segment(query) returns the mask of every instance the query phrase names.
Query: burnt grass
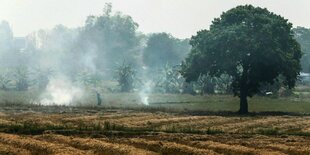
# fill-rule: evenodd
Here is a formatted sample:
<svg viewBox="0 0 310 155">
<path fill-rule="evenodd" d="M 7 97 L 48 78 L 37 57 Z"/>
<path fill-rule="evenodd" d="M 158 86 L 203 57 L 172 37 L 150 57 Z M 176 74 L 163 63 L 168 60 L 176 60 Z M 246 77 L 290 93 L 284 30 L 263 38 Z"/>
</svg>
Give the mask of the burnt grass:
<svg viewBox="0 0 310 155">
<path fill-rule="evenodd" d="M 228 134 L 218 129 L 208 128 L 208 130 L 204 131 L 199 130 L 189 127 L 180 128 L 176 126 L 173 126 L 168 129 L 163 130 L 159 130 L 152 126 L 135 128 L 137 127 L 128 127 L 112 123 L 108 121 L 101 124 L 97 123 L 85 124 L 82 123 L 78 126 L 72 126 L 64 124 L 62 125 L 44 125 L 30 121 L 26 121 L 21 123 L 0 124 L 0 132 L 30 135 L 38 135 L 46 133 L 52 133 L 66 135 L 74 135 L 96 137 L 108 136 L 109 137 L 132 137 L 142 135 L 156 135 L 163 132 L 170 133 L 207 134 L 211 135 L 216 134 Z M 95 114 L 99 112 L 103 113 L 107 112 L 112 113 L 124 110 L 135 112 L 136 111 L 149 112 L 153 113 L 160 112 L 172 113 L 176 115 L 197 116 L 219 116 L 230 117 L 234 116 L 243 117 L 272 116 L 309 116 L 309 114 L 286 112 L 252 112 L 245 115 L 240 115 L 236 112 L 224 111 L 212 112 L 214 111 L 203 111 L 175 110 L 163 108 L 158 108 L 148 107 L 125 109 L 117 107 L 82 107 L 60 106 L 23 105 L 7 105 L 0 107 L 0 112 L 6 113 L 33 112 L 60 114 L 72 114 L 76 113 L 89 114 Z M 257 134 L 268 135 L 274 135 L 278 136 L 285 135 L 306 136 L 310 136 L 310 134 L 297 131 L 287 133 L 278 131 L 279 130 L 275 128 L 260 129 Z"/>
</svg>

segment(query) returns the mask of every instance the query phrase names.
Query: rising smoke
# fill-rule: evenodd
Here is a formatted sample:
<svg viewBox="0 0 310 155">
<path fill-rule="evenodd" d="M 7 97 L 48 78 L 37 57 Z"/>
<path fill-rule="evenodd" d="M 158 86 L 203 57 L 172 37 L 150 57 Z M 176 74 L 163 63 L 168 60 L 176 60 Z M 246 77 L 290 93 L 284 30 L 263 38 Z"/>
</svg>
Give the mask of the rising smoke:
<svg viewBox="0 0 310 155">
<path fill-rule="evenodd" d="M 143 85 L 139 93 L 140 99 L 142 104 L 147 105 L 149 105 L 149 95 L 151 94 L 152 88 L 152 84 L 153 82 L 149 80 L 150 81 L 146 81 Z"/>
<path fill-rule="evenodd" d="M 25 37 L 20 39 L 25 41 L 24 46 L 17 46 L 12 32 L 7 23 L 0 25 L 0 56 L 4 58 L 8 52 L 11 54 L 11 59 L 0 61 L 1 66 L 7 66 L 14 69 L 15 67 L 22 66 L 28 70 L 32 70 L 39 67 L 44 73 L 44 70 L 53 70 L 54 74 L 53 76 L 40 77 L 43 84 L 47 81 L 45 90 L 43 90 L 38 102 L 45 105 L 71 105 L 77 100 L 83 98 L 86 92 L 91 92 L 95 99 L 96 93 L 116 92 L 120 90 L 115 85 L 111 86 L 107 86 L 100 81 L 107 81 L 107 83 L 114 83 L 118 80 L 113 79 L 114 73 L 117 68 L 116 64 L 124 60 L 131 63 L 135 68 L 132 70 L 138 70 L 140 85 L 134 87 L 134 92 L 139 94 L 140 99 L 139 103 L 149 106 L 149 97 L 154 89 L 154 85 L 150 73 L 155 74 L 147 68 L 142 66 L 154 67 L 151 63 L 146 65 L 143 54 L 149 37 L 137 31 L 138 25 L 130 16 L 119 13 L 111 13 L 112 5 L 107 5 L 104 9 L 104 13 L 97 16 L 89 16 L 83 26 L 78 28 L 69 28 L 59 25 L 50 30 L 40 30 L 32 33 Z M 176 52 L 180 49 L 188 49 L 182 47 L 180 41 L 169 35 L 163 35 L 159 35 L 167 38 L 155 37 L 154 47 L 150 47 L 151 55 L 145 57 L 151 58 L 160 52 L 152 52 L 153 51 L 165 49 L 172 49 Z M 36 81 L 31 74 L 24 76 L 31 79 L 25 83 L 30 86 L 26 89 L 34 89 Z M 166 55 L 158 57 L 167 57 L 167 52 L 161 52 Z M 156 64 L 162 64 L 167 62 L 156 62 Z M 169 42 L 169 47 L 167 47 L 165 42 Z M 158 46 L 157 42 L 162 43 Z"/>
<path fill-rule="evenodd" d="M 41 96 L 40 104 L 47 105 L 72 105 L 74 100 L 78 100 L 82 98 L 83 96 L 83 90 L 80 88 L 74 85 L 67 77 L 60 75 L 57 76 L 52 78 L 49 82 L 46 89 Z"/>
</svg>

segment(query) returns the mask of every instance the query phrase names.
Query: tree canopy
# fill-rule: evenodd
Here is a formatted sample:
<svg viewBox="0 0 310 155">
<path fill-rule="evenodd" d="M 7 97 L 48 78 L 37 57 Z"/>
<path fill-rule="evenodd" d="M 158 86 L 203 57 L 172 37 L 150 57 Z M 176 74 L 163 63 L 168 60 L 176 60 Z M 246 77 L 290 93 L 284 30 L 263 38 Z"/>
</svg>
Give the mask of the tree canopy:
<svg viewBox="0 0 310 155">
<path fill-rule="evenodd" d="M 140 41 L 138 36 L 136 32 L 138 25 L 130 16 L 124 15 L 119 12 L 112 14 L 112 8 L 111 4 L 107 3 L 103 11 L 103 14 L 99 16 L 89 16 L 86 21 L 84 26 L 81 31 L 79 36 L 77 45 L 75 49 L 77 51 L 82 55 L 93 55 L 94 65 L 99 69 L 103 69 L 112 68 L 116 66 L 116 62 L 122 62 L 125 58 L 128 62 L 133 63 L 135 62 L 134 58 L 138 55 Z"/>
<path fill-rule="evenodd" d="M 296 40 L 300 43 L 303 54 L 301 61 L 302 71 L 308 73 L 310 73 L 310 29 L 309 29 L 302 27 L 298 27 L 293 29 L 294 33 L 295 31 L 295 36 Z"/>
<path fill-rule="evenodd" d="M 165 33 L 154 33 L 149 36 L 145 47 L 143 53 L 143 61 L 146 66 L 153 68 L 163 68 L 167 63 L 171 65 L 175 65 L 180 64 L 182 60 L 186 57 L 190 50 L 190 46 L 187 39 L 183 40 L 175 38 L 169 34 Z"/>
<path fill-rule="evenodd" d="M 273 83 L 280 74 L 285 78 L 284 84 L 290 88 L 294 87 L 298 75 L 301 69 L 300 63 L 301 53 L 300 46 L 294 38 L 292 29 L 292 25 L 288 20 L 265 9 L 258 7 L 253 7 L 251 4 L 234 8 L 223 13 L 219 18 L 215 18 L 209 30 L 198 31 L 197 35 L 192 37 L 190 43 L 192 46 L 192 50 L 189 56 L 183 64 L 182 73 L 188 81 L 196 80 L 200 74 L 204 74 L 212 76 L 219 76 L 223 74 L 229 74 L 233 79 L 231 86 L 234 94 L 240 97 L 240 113 L 248 113 L 248 108 L 247 97 L 250 97 L 259 91 L 259 86 L 263 83 Z"/>
<path fill-rule="evenodd" d="M 13 33 L 11 28 L 8 22 L 4 21 L 1 21 L 0 24 L 0 50 L 1 52 L 5 52 L 11 49 L 12 48 L 13 38 Z"/>
</svg>

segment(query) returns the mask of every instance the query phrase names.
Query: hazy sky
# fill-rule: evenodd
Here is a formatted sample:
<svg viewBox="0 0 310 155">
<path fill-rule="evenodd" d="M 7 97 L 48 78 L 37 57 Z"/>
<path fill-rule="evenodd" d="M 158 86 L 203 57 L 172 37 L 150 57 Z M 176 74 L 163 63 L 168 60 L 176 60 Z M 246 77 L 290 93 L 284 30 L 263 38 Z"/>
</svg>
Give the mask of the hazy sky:
<svg viewBox="0 0 310 155">
<path fill-rule="evenodd" d="M 75 27 L 82 26 L 85 20 L 88 15 L 101 15 L 105 2 L 112 2 L 114 11 L 120 11 L 131 16 L 139 25 L 139 30 L 146 33 L 163 31 L 168 32 L 177 37 L 184 38 L 189 37 L 194 34 L 199 30 L 208 28 L 213 18 L 217 17 L 224 11 L 241 4 L 251 4 L 258 6 L 265 7 L 274 12 L 283 16 L 288 19 L 296 26 L 310 27 L 310 0 L 0 0 L 0 20 L 7 20 L 13 28 L 15 36 L 23 36 L 31 32 L 42 28 L 47 30 L 58 24 L 62 24 L 69 27 Z"/>
</svg>

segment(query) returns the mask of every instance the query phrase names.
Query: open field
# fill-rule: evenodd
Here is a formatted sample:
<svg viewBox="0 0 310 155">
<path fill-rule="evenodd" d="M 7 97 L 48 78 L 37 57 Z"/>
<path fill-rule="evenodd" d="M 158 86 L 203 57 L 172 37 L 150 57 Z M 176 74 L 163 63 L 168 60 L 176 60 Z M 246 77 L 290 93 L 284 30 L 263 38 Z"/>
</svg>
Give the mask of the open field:
<svg viewBox="0 0 310 155">
<path fill-rule="evenodd" d="M 7 106 L 3 105 L 0 109 L 0 154 L 41 154 L 43 151 L 46 154 L 130 154 L 134 155 L 141 154 L 252 154 L 310 154 L 310 115 L 279 115 L 276 113 L 259 113 L 247 116 L 239 116 L 232 113 L 221 113 L 217 114 L 207 113 L 203 115 L 198 115 L 193 111 L 168 111 L 167 109 L 155 108 L 135 108 L 128 110 L 122 108 L 78 107 L 54 106 L 49 107 L 43 106 Z"/>
<path fill-rule="evenodd" d="M 91 94 L 73 104 L 65 106 L 48 106 L 32 103 L 37 97 L 38 92 L 0 92 L 0 154 L 48 154 L 129 154 L 133 155 L 156 154 L 184 154 L 267 154 L 310 154 L 310 99 L 307 87 L 298 87 L 295 91 L 295 95 L 288 97 L 257 97 L 249 98 L 250 115 L 240 116 L 235 113 L 239 106 L 239 98 L 229 95 L 195 96 L 188 95 L 154 94 L 149 96 L 150 106 L 141 105 L 138 94 L 128 93 L 103 94 L 103 106 L 96 106 L 95 96 Z"/>
<path fill-rule="evenodd" d="M 304 0 L 279 3 L 275 0 L 263 1 L 246 0 L 232 1 L 210 1 L 196 0 L 180 1 L 137 0 L 133 1 L 109 0 L 100 0 L 52 1 L 0 0 L 0 155 L 235 155 L 310 155 L 310 28 L 309 11 L 310 1 Z"/>
<path fill-rule="evenodd" d="M 185 94 L 149 94 L 149 106 L 142 105 L 140 97 L 138 93 L 101 93 L 102 101 L 102 107 L 107 108 L 137 109 L 159 109 L 169 111 L 204 111 L 228 111 L 233 112 L 239 110 L 239 98 L 231 95 L 210 95 L 202 96 L 196 95 L 196 96 Z M 303 113 L 310 114 L 310 86 L 302 87 L 300 86 L 295 89 L 295 95 L 288 97 L 279 97 L 269 96 L 271 97 L 255 96 L 252 98 L 248 98 L 249 104 L 249 112 L 284 112 Z M 25 106 L 40 107 L 40 91 L 0 91 L 0 106 L 16 106 L 14 107 Z M 82 98 L 69 104 L 70 106 L 79 107 L 96 107 L 97 102 L 96 97 L 94 92 L 85 92 Z"/>
</svg>

